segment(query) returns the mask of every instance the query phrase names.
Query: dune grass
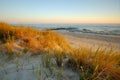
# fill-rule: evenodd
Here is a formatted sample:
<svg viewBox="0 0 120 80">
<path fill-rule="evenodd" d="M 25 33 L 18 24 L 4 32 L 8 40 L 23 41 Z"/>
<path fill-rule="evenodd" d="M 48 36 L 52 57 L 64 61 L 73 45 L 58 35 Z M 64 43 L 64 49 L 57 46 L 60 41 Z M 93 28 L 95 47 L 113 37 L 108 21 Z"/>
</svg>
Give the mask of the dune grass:
<svg viewBox="0 0 120 80">
<path fill-rule="evenodd" d="M 62 67 L 66 65 L 68 67 L 69 67 L 74 70 L 77 71 L 80 76 L 80 80 L 119 80 L 120 78 L 120 53 L 119 51 L 115 51 L 115 49 L 106 50 L 106 49 L 99 48 L 95 51 L 92 50 L 92 48 L 84 47 L 80 46 L 80 48 L 78 49 L 72 48 L 70 45 L 63 37 L 56 33 L 52 31 L 48 30 L 43 31 L 34 29 L 29 27 L 26 27 L 14 26 L 4 23 L 0 23 L 0 44 L 5 44 L 5 47 L 9 54 L 9 55 L 13 55 L 14 54 L 14 50 L 12 50 L 10 43 L 14 43 L 16 41 L 20 41 L 20 46 L 24 47 L 23 52 L 25 53 L 29 51 L 29 50 L 34 54 L 46 53 L 46 56 L 43 57 L 44 63 L 47 67 L 50 67 L 51 59 L 53 59 L 54 58 L 58 67 Z M 65 59 L 67 59 L 66 61 L 65 63 Z"/>
<path fill-rule="evenodd" d="M 63 39 L 62 36 L 61 36 L 58 34 L 54 32 L 49 30 L 45 30 L 43 31 L 35 29 L 28 27 L 12 26 L 8 24 L 4 23 L 0 23 L 0 39 L 1 41 L 6 43 L 7 42 L 13 42 L 15 40 L 20 40 L 20 44 L 21 46 L 30 48 L 32 52 L 33 51 L 35 53 L 37 53 L 39 51 L 44 51 L 57 50 L 62 51 L 67 50 L 65 51 L 70 51 L 71 47 L 68 43 L 68 42 Z"/>
<path fill-rule="evenodd" d="M 107 51 L 104 49 L 100 49 L 99 47 L 96 51 L 92 51 L 91 48 L 81 48 L 79 49 L 75 49 L 72 53 L 71 55 L 70 53 L 70 58 L 68 62 L 68 64 L 69 66 L 75 68 L 73 69 L 78 69 L 76 70 L 80 73 L 82 80 L 119 80 L 120 78 L 120 64 L 119 66 L 120 60 L 120 53 L 118 52 L 114 52 L 114 50 Z"/>
</svg>

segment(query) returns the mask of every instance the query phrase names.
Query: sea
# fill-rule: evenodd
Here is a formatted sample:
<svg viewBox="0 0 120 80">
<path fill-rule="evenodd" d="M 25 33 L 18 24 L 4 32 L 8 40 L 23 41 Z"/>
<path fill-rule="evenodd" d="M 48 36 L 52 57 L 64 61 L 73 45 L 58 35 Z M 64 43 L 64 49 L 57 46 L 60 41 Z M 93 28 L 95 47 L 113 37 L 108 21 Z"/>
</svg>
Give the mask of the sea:
<svg viewBox="0 0 120 80">
<path fill-rule="evenodd" d="M 47 29 L 52 30 L 61 31 L 68 32 L 83 33 L 97 34 L 114 35 L 120 36 L 120 24 L 14 24 L 12 25 L 17 25 L 28 26 L 36 28 L 42 30 L 49 30 Z"/>
</svg>

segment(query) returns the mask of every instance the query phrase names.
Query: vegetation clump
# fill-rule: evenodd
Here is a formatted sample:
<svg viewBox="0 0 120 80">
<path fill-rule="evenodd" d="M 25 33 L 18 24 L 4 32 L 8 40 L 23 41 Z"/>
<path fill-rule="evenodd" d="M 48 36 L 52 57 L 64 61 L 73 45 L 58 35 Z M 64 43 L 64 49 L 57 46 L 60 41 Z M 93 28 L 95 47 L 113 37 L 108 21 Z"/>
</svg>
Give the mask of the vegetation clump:
<svg viewBox="0 0 120 80">
<path fill-rule="evenodd" d="M 69 55 L 70 57 L 67 63 L 68 66 L 74 68 L 72 69 L 76 69 L 80 75 L 82 79 L 83 80 L 102 80 L 100 79 L 105 80 L 103 79 L 108 80 L 119 80 L 120 78 L 120 64 L 119 66 L 120 58 L 120 54 L 119 52 L 111 51 L 113 50 L 109 51 L 104 50 L 106 49 L 101 49 L 99 48 L 95 51 L 93 51 L 89 48 L 79 48 L 81 49 L 76 49 L 70 54 Z"/>
<path fill-rule="evenodd" d="M 63 50 L 70 51 L 71 49 L 71 48 L 67 41 L 66 41 L 58 34 L 54 32 L 49 30 L 45 30 L 43 31 L 35 29 L 28 27 L 13 26 L 5 23 L 0 23 L 0 40 L 5 43 L 12 41 L 14 41 L 19 40 L 20 44 L 19 42 L 20 46 L 25 47 L 27 47 L 31 49 L 31 51 L 35 52 L 37 55 L 39 51 L 48 51 L 52 50 L 65 51 Z"/>
</svg>

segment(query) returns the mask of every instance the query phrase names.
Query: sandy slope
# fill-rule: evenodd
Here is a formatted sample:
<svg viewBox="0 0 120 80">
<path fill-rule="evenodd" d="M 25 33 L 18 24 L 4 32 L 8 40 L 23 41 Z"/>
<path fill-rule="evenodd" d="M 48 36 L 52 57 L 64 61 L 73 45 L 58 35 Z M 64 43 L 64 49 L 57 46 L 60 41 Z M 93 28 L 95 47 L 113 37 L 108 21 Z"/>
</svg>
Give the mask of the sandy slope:
<svg viewBox="0 0 120 80">
<path fill-rule="evenodd" d="M 50 67 L 45 67 L 43 63 L 45 60 L 45 54 L 37 55 L 31 55 L 31 51 L 30 53 L 29 51 L 23 55 L 21 55 L 17 56 L 17 55 L 12 58 L 9 58 L 8 55 L 4 54 L 6 53 L 5 47 L 4 49 L 4 45 L 0 45 L 0 80 L 79 80 L 79 74 L 78 76 L 77 72 L 72 71 L 72 70 L 65 67 L 64 68 L 62 67 L 58 67 L 54 59 L 52 59 Z M 23 53 L 22 50 L 23 52 L 23 47 L 20 46 L 18 42 L 15 42 L 11 47 L 13 48 L 15 53 Z"/>
<path fill-rule="evenodd" d="M 54 65 L 53 69 L 51 65 L 52 70 L 52 74 L 51 71 L 50 72 L 49 68 L 43 66 L 41 60 L 42 55 L 41 57 L 41 55 L 35 56 L 30 57 L 30 56 L 25 55 L 19 58 L 14 59 L 7 62 L 5 62 L 5 64 L 0 66 L 0 80 L 60 80 L 58 79 L 63 80 L 79 80 L 79 78 L 78 74 L 73 71 L 70 69 L 62 68 L 64 69 L 60 68 L 54 66 L 56 65 Z"/>
</svg>

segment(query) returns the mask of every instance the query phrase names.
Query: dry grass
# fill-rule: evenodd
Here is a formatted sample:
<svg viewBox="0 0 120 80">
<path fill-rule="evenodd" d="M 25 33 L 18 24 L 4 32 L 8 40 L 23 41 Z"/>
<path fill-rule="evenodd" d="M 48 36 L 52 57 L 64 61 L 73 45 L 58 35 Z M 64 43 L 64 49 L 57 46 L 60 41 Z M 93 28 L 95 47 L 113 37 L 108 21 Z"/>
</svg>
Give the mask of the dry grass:
<svg viewBox="0 0 120 80">
<path fill-rule="evenodd" d="M 78 72 L 79 70 L 80 75 L 83 80 L 119 80 L 120 78 L 120 64 L 119 66 L 120 60 L 120 52 L 113 52 L 115 51 L 111 49 L 110 51 L 106 51 L 105 49 L 100 49 L 99 47 L 96 51 L 92 51 L 91 48 L 79 48 L 81 49 L 76 49 L 70 54 L 70 58 L 68 62 L 68 65 L 71 67 L 73 67 L 73 69 L 77 69 Z"/>
<path fill-rule="evenodd" d="M 10 43 L 6 43 L 5 46 L 6 51 L 7 49 L 7 53 L 10 57 L 15 53 L 13 51 Z"/>
<path fill-rule="evenodd" d="M 40 51 L 42 50 L 43 51 L 57 50 L 62 51 L 67 50 L 65 51 L 70 51 L 71 49 L 70 45 L 61 37 L 63 36 L 58 35 L 60 34 L 55 33 L 52 31 L 48 30 L 42 31 L 38 30 L 28 27 L 12 26 L 8 24 L 4 23 L 0 23 L 0 39 L 4 42 L 8 42 L 16 40 L 20 40 L 20 44 L 21 46 L 30 48 L 32 52 L 34 52 L 36 54 Z"/>
<path fill-rule="evenodd" d="M 0 39 L 0 44 L 1 46 L 2 42 Z"/>
<path fill-rule="evenodd" d="M 90 48 L 86 47 L 82 47 L 78 49 L 73 49 L 66 40 L 63 39 L 63 37 L 56 33 L 52 31 L 46 30 L 48 31 L 42 31 L 27 27 L 27 28 L 16 26 L 12 26 L 8 24 L 4 23 L 0 23 L 0 41 L 2 42 L 6 42 L 6 44 L 5 46 L 10 56 L 11 55 L 13 54 L 10 43 L 17 41 L 15 40 L 20 40 L 20 46 L 24 47 L 24 51 L 22 52 L 26 53 L 29 48 L 33 54 L 38 54 L 41 52 L 50 52 L 48 53 L 50 54 L 45 56 L 46 60 L 46 66 L 50 67 L 49 66 L 49 65 L 51 57 L 55 59 L 56 60 L 56 64 L 60 67 L 65 63 L 63 61 L 66 56 L 67 56 L 68 60 L 66 64 L 68 66 L 77 71 L 80 75 L 81 80 L 119 80 L 120 78 L 120 52 L 115 52 L 115 50 L 114 49 L 108 50 L 99 48 L 95 51 Z M 51 54 L 49 53 L 52 52 Z"/>
</svg>

